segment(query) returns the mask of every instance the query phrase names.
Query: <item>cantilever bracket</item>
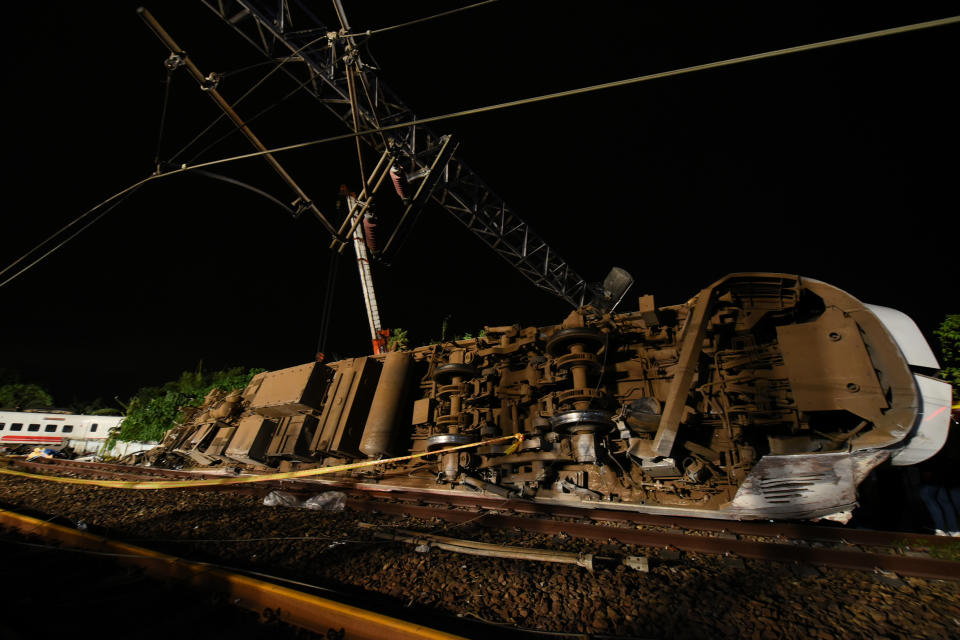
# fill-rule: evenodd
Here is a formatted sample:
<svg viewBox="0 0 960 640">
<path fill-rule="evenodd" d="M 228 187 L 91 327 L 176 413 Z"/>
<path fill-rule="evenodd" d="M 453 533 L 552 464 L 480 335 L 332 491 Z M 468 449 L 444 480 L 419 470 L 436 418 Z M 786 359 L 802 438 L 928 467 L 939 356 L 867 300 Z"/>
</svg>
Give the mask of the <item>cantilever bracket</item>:
<svg viewBox="0 0 960 640">
<path fill-rule="evenodd" d="M 452 136 L 447 135 L 440 138 L 441 145 L 430 166 L 423 175 L 416 192 L 410 200 L 393 232 L 380 253 L 384 257 L 388 255 L 391 248 L 400 235 L 405 236 L 408 232 L 407 228 L 412 228 L 413 224 L 444 174 L 444 170 L 453 154 L 459 146 L 459 142 L 454 142 Z M 413 219 L 407 222 L 412 214 Z"/>
</svg>

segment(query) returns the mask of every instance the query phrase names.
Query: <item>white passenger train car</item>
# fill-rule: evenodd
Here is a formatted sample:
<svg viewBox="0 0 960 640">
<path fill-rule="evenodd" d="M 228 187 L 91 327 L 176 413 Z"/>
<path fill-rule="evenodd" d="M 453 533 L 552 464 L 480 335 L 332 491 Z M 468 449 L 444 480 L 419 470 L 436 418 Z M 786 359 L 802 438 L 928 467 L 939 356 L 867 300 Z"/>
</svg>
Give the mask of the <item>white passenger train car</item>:
<svg viewBox="0 0 960 640">
<path fill-rule="evenodd" d="M 0 411 L 0 447 L 13 448 L 23 445 L 44 446 L 58 448 L 70 447 L 76 454 L 91 453 L 106 454 L 103 448 L 111 431 L 120 426 L 123 416 L 97 416 L 73 414 L 58 412 L 28 411 L 24 412 L 10 411 Z M 120 442 L 109 453 L 113 455 L 123 455 L 152 447 L 154 443 L 130 443 Z"/>
</svg>

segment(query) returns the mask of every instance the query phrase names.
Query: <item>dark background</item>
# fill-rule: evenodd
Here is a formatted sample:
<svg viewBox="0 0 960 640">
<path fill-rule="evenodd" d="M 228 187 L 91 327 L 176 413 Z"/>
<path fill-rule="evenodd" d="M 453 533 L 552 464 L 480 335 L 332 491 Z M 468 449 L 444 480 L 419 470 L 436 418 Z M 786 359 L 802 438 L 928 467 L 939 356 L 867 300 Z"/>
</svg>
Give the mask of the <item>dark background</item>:
<svg viewBox="0 0 960 640">
<path fill-rule="evenodd" d="M 635 308 L 635 296 L 653 292 L 659 305 L 681 303 L 721 276 L 734 271 L 780 271 L 826 280 L 868 303 L 895 307 L 911 315 L 928 336 L 950 311 L 956 314 L 959 108 L 955 97 L 960 27 L 953 25 L 432 124 L 461 140 L 459 155 L 588 280 L 600 280 L 614 264 L 632 272 L 637 281 L 622 308 Z M 0 367 L 49 388 L 61 406 L 76 398 L 128 396 L 141 386 L 161 383 L 202 362 L 207 371 L 237 365 L 279 368 L 310 361 L 316 350 L 330 258 L 329 237 L 308 214 L 295 220 L 266 199 L 209 178 L 187 174 L 148 184 L 76 239 L 0 290 Z M 421 117 L 943 17 L 956 13 L 946 4 L 917 2 L 894 7 L 821 3 L 668 7 L 636 2 L 505 1 L 374 37 L 368 45 L 384 80 Z M 136 2 L 60 2 L 22 3 L 8 10 L 5 206 L 0 228 L 4 266 L 93 205 L 153 172 L 168 52 L 135 14 Z M 384 326 L 408 329 L 413 345 L 439 338 L 444 317 L 449 316 L 448 337 L 496 324 L 553 324 L 565 317 L 568 305 L 535 288 L 439 208 L 430 208 L 391 267 L 374 267 Z M 202 71 L 227 73 L 219 90 L 232 101 L 269 70 L 255 52 L 199 1 L 146 4 Z M 359 184 L 355 147 L 349 142 L 315 146 L 278 157 L 329 216 L 339 184 Z M 255 122 L 252 129 L 271 147 L 344 133 L 337 121 L 308 98 L 295 96 Z M 348 249 L 340 268 L 328 356 L 343 357 L 369 353 L 368 328 L 354 264 Z M 160 157 L 167 160 L 220 113 L 182 70 L 173 77 Z M 469 2 L 343 2 L 356 32 L 388 26 Z M 293 198 L 262 160 L 253 159 L 214 168 L 290 202 Z M 269 82 L 237 110 L 247 118 L 292 89 L 288 81 Z M 202 160 L 249 152 L 250 147 L 236 135 L 204 152 Z M 384 188 L 378 202 L 385 225 L 398 208 L 393 192 Z M 328 25 L 336 25 L 329 1 L 312 3 Z M 222 122 L 209 142 L 230 129 Z M 177 161 L 190 160 L 202 142 Z"/>
</svg>

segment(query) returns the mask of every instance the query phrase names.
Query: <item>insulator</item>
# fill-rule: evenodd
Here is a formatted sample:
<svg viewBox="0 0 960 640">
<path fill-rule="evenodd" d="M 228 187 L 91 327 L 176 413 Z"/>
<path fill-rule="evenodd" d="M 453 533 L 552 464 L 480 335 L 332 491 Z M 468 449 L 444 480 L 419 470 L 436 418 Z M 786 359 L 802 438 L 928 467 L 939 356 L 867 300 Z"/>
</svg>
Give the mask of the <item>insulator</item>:
<svg viewBox="0 0 960 640">
<path fill-rule="evenodd" d="M 184 64 L 184 60 L 182 55 L 175 53 L 171 52 L 170 56 L 166 59 L 164 63 L 166 68 L 170 71 L 172 71 L 178 68 Z"/>
<path fill-rule="evenodd" d="M 392 166 L 389 173 L 396 192 L 402 200 L 408 200 L 409 184 L 405 173 L 396 166 Z"/>
<path fill-rule="evenodd" d="M 369 250 L 373 253 L 377 253 L 378 247 L 376 235 L 377 219 L 376 217 L 370 214 L 365 214 L 363 222 L 366 244 Z"/>
<path fill-rule="evenodd" d="M 222 77 L 221 74 L 212 72 L 205 78 L 204 78 L 201 84 L 201 90 L 206 91 L 216 90 Z"/>
</svg>

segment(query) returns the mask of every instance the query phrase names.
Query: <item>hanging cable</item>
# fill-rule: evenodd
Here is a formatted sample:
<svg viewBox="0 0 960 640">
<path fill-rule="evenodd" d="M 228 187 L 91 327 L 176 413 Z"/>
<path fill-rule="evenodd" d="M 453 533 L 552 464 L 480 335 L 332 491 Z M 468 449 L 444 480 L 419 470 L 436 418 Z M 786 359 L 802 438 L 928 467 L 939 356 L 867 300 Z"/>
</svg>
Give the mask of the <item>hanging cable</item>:
<svg viewBox="0 0 960 640">
<path fill-rule="evenodd" d="M 189 171 L 214 179 L 220 180 L 248 190 L 258 194 L 276 204 L 294 217 L 298 214 L 284 203 L 268 193 L 241 181 L 229 177 L 195 168 L 183 168 L 165 173 L 152 175 L 128 187 L 88 210 L 60 229 L 9 265 L 0 270 L 0 277 L 67 230 L 104 207 L 102 211 L 92 219 L 35 260 L 0 283 L 1 288 L 37 264 L 94 224 L 132 195 L 135 191 L 148 182 L 161 178 Z"/>
<path fill-rule="evenodd" d="M 361 136 L 488 112 L 639 83 L 664 78 L 807 51 L 954 24 L 960 23 L 960 15 L 947 18 L 876 31 L 709 63 L 662 72 L 601 84 L 481 107 L 350 133 L 209 161 L 189 166 L 185 164 L 178 168 L 164 173 L 157 173 L 134 184 L 109 198 L 72 221 L 12 263 L 0 271 L 1 276 L 63 232 L 105 205 L 150 181 L 184 172 L 272 154 L 346 140 Z M 63 245 L 102 217 L 102 213 L 66 240 L 8 279 L 0 283 L 0 288 Z"/>
<path fill-rule="evenodd" d="M 164 92 L 161 110 L 160 120 L 158 128 L 158 136 L 156 150 L 154 160 L 154 166 L 159 166 L 162 141 L 165 128 L 165 123 L 170 91 L 171 79 L 173 71 L 176 68 L 169 63 L 170 59 L 169 57 L 166 66 L 166 75 L 164 85 Z"/>
<path fill-rule="evenodd" d="M 223 78 L 235 76 L 264 66 L 277 64 L 277 60 L 269 59 L 230 71 L 222 72 L 221 74 Z"/>
<path fill-rule="evenodd" d="M 960 15 L 952 17 L 824 41 L 682 68 L 537 96 L 438 115 L 341 135 L 278 147 L 259 152 L 253 152 L 195 165 L 195 167 L 203 167 L 276 153 L 306 148 L 313 146 L 394 130 L 401 129 L 542 102 L 636 84 L 659 79 L 724 67 L 796 53 L 926 29 L 960 23 Z"/>
<path fill-rule="evenodd" d="M 113 209 L 120 204 L 144 183 L 155 177 L 151 177 L 128 188 L 104 202 L 98 205 L 70 223 L 56 233 L 51 238 L 55 237 L 84 218 L 111 201 L 115 200 L 99 214 L 51 249 L 0 283 L 1 288 L 34 266 L 66 244 L 71 240 L 102 218 Z M 0 277 L 49 241 L 48 239 L 6 267 L 0 273 Z"/>
<path fill-rule="evenodd" d="M 354 131 L 359 132 L 359 126 L 358 109 L 356 95 L 356 84 L 352 66 L 349 62 L 347 65 L 347 80 Z M 354 139 L 358 158 L 358 163 L 360 175 L 360 186 L 366 187 L 367 183 L 364 167 L 361 142 L 361 138 L 357 135 Z"/>
<path fill-rule="evenodd" d="M 345 69 L 352 124 L 354 133 L 360 132 L 358 104 L 355 77 L 355 68 L 359 68 L 358 52 L 354 46 L 352 37 L 346 36 L 345 56 L 343 58 Z M 334 8 L 341 26 L 341 33 L 346 35 L 351 29 L 345 12 L 340 0 L 333 0 Z M 360 137 L 355 137 L 355 143 L 357 152 L 360 176 L 360 185 L 365 190 L 367 185 Z"/>
<path fill-rule="evenodd" d="M 282 68 L 286 63 L 296 59 L 299 54 L 308 48 L 323 40 L 327 40 L 328 36 L 325 34 L 310 41 L 284 58 L 262 78 L 257 82 L 230 106 L 234 109 L 266 81 Z M 221 121 L 225 114 L 221 113 L 205 128 L 190 141 L 179 151 L 171 157 L 170 162 L 175 162 L 178 157 L 182 154 Z M 231 133 L 239 130 L 239 127 L 235 127 Z M 306 82 L 300 86 L 305 86 Z"/>
<path fill-rule="evenodd" d="M 327 340 L 333 312 L 335 294 L 341 253 L 334 251 L 331 253 L 327 276 L 327 280 L 321 317 L 320 333 L 317 348 L 317 355 L 326 353 Z"/>
<path fill-rule="evenodd" d="M 243 125 L 248 127 L 258 119 L 296 95 L 301 89 L 315 80 L 312 78 L 308 78 L 277 101 L 266 107 L 256 114 L 248 119 L 244 120 Z M 241 129 L 235 125 L 234 127 L 206 146 L 196 153 L 188 160 L 187 165 L 195 162 L 199 157 L 231 136 Z M 188 144 L 188 146 L 192 145 L 199 137 L 199 136 Z M 211 128 L 207 127 L 202 134 L 207 132 Z"/>
<path fill-rule="evenodd" d="M 223 175 L 201 170 L 194 170 L 189 173 L 195 173 L 213 179 L 219 180 L 247 190 L 257 194 L 272 202 L 295 218 L 299 213 L 292 209 L 286 204 L 267 192 L 236 179 Z"/>
<path fill-rule="evenodd" d="M 485 0 L 470 5 L 417 19 L 407 22 L 379 29 L 362 32 L 355 35 L 364 35 L 369 36 L 383 33 L 403 28 L 435 19 L 455 14 L 482 6 L 496 2 L 499 0 Z"/>
</svg>

